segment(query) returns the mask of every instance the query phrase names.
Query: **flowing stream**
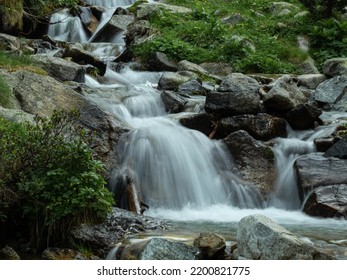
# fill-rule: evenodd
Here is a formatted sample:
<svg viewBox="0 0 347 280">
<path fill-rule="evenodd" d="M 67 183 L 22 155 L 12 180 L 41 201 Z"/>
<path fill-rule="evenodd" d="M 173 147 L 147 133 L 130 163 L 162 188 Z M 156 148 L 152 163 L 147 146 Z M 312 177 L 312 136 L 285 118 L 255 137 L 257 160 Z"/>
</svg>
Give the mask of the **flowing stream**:
<svg viewBox="0 0 347 280">
<path fill-rule="evenodd" d="M 150 207 L 144 214 L 151 216 L 174 220 L 178 226 L 170 235 L 191 240 L 199 232 L 208 230 L 222 234 L 229 240 L 235 240 L 237 222 L 244 216 L 256 213 L 266 215 L 291 230 L 319 245 L 326 247 L 332 246 L 339 258 L 347 258 L 347 221 L 313 218 L 302 213 L 293 170 L 293 163 L 298 156 L 315 151 L 313 142 L 314 138 L 330 135 L 341 118 L 346 118 L 347 114 L 323 114 L 323 120 L 332 119 L 331 125 L 321 127 L 314 131 L 293 131 L 289 128 L 288 138 L 276 138 L 274 148 L 278 173 L 275 191 L 268 202 L 262 202 L 255 187 L 244 182 L 238 176 L 232 161 L 221 142 L 211 140 L 200 132 L 188 129 L 179 124 L 178 119 L 182 114 L 196 114 L 204 102 L 204 97 L 192 100 L 185 113 L 170 115 L 166 113 L 159 92 L 155 87 L 162 73 L 146 72 L 136 72 L 125 66 L 119 73 L 108 68 L 104 78 L 97 80 L 90 76 L 86 76 L 86 85 L 96 90 L 88 96 L 132 129 L 119 144 L 120 165 L 115 171 L 110 183 L 115 192 L 124 178 L 131 181 L 137 211 L 140 211 L 140 200 L 145 201 Z M 53 23 L 47 34 L 58 40 L 74 42 L 88 43 L 89 51 L 102 57 L 117 56 L 113 50 L 115 46 L 119 50 L 124 44 L 120 39 L 122 33 L 115 35 L 117 43 L 104 42 L 92 43 L 95 35 L 88 35 L 81 26 L 80 18 L 71 16 L 65 10 L 52 16 Z M 135 1 L 118 1 L 88 0 L 87 3 L 108 8 L 97 29 L 101 29 L 117 7 L 130 5 Z"/>
</svg>

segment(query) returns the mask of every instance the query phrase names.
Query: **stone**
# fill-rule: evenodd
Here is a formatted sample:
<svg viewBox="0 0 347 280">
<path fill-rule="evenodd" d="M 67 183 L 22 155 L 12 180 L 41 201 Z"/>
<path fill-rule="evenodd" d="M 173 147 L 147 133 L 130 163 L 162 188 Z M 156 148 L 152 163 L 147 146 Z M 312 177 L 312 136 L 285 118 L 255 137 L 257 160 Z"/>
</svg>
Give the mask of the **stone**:
<svg viewBox="0 0 347 280">
<path fill-rule="evenodd" d="M 312 104 L 308 103 L 304 103 L 306 104 L 300 104 L 295 107 L 288 112 L 286 113 L 285 118 L 291 126 L 294 129 L 298 130 L 302 130 L 313 129 L 317 124 L 321 124 L 322 122 L 320 118 L 319 117 L 322 113 L 322 111 Z"/>
<path fill-rule="evenodd" d="M 21 110 L 15 109 L 7 109 L 0 106 L 0 116 L 8 120 L 18 122 L 33 122 L 35 116 L 31 114 L 25 112 Z"/>
<path fill-rule="evenodd" d="M 323 74 L 303 74 L 305 75 L 300 75 L 297 77 L 298 85 L 299 86 L 303 86 L 309 89 L 316 89 L 318 86 L 320 84 L 326 80 L 327 80 L 327 77 Z"/>
<path fill-rule="evenodd" d="M 95 32 L 99 23 L 98 19 L 94 16 L 92 11 L 90 7 L 87 7 L 79 6 L 76 10 L 78 14 L 78 16 L 81 20 L 82 23 L 87 30 L 92 34 Z"/>
<path fill-rule="evenodd" d="M 297 6 L 293 4 L 287 2 L 281 1 L 283 2 L 274 2 L 270 3 L 270 7 L 269 8 L 270 12 L 274 15 L 282 15 L 283 11 L 289 11 L 289 13 L 295 12 L 299 12 L 300 8 Z M 287 15 L 287 12 L 283 14 L 283 15 Z"/>
<path fill-rule="evenodd" d="M 287 132 L 286 127 L 287 125 L 284 119 L 277 117 L 272 116 L 264 113 L 260 113 L 256 115 L 240 115 L 232 117 L 226 118 L 221 119 L 218 126 L 215 138 L 223 138 L 233 132 L 240 130 L 244 130 L 248 132 L 251 136 L 258 140 L 268 141 L 269 140 L 278 137 L 287 137 Z"/>
<path fill-rule="evenodd" d="M 176 62 L 175 61 L 168 58 L 165 53 L 160 52 L 156 52 L 154 56 L 155 57 L 150 58 L 148 62 L 148 69 L 151 71 L 170 71 L 174 72 L 177 71 L 178 66 Z"/>
<path fill-rule="evenodd" d="M 325 152 L 337 142 L 337 139 L 333 136 L 328 136 L 330 137 L 326 137 L 318 138 L 314 139 L 314 142 L 317 152 Z"/>
<path fill-rule="evenodd" d="M 205 113 L 199 113 L 197 114 L 193 114 L 185 115 L 179 118 L 179 122 L 184 126 L 191 129 L 197 130 L 203 133 L 207 136 L 209 136 L 213 130 L 213 124 L 210 117 Z"/>
<path fill-rule="evenodd" d="M 173 13 L 189 14 L 193 12 L 191 9 L 185 7 L 165 4 L 157 2 L 152 2 L 154 3 L 147 3 L 141 4 L 138 6 L 139 8 L 136 12 L 136 18 L 137 20 L 144 19 L 149 19 L 162 10 Z"/>
<path fill-rule="evenodd" d="M 217 234 L 210 232 L 203 232 L 195 239 L 194 240 L 193 245 L 198 248 L 200 249 L 202 259 L 208 259 L 219 260 L 224 259 L 225 255 L 226 243 L 224 237 L 221 236 Z"/>
<path fill-rule="evenodd" d="M 342 218 L 347 219 L 347 184 L 342 184 L 340 185 L 324 186 L 316 189 L 311 192 L 306 200 L 305 199 L 303 210 L 308 215 L 321 217 L 328 218 Z"/>
<path fill-rule="evenodd" d="M 300 260 L 304 259 L 315 260 L 328 260 L 335 259 L 333 256 L 322 251 L 282 227 L 266 216 L 257 214 L 244 217 L 238 222 L 237 235 L 238 253 L 247 259 L 258 260 Z"/>
<path fill-rule="evenodd" d="M 314 100 L 320 103 L 328 105 L 329 109 L 337 111 L 347 111 L 347 75 L 342 76 L 336 76 L 332 78 L 327 80 L 319 85 L 316 90 L 314 96 Z"/>
<path fill-rule="evenodd" d="M 257 186 L 263 196 L 266 197 L 272 192 L 276 177 L 275 159 L 274 154 L 271 148 L 260 141 L 256 140 L 245 131 L 240 130 L 229 134 L 223 141 L 230 152 L 240 174 L 247 182 L 250 182 Z"/>
<path fill-rule="evenodd" d="M 263 103 L 265 107 L 268 112 L 283 113 L 287 112 L 293 109 L 298 105 L 303 104 L 307 102 L 307 98 L 301 90 L 294 84 L 290 82 L 286 82 L 282 80 L 277 80 L 274 85 L 266 95 L 263 99 Z"/>
<path fill-rule="evenodd" d="M 161 94 L 161 98 L 164 104 L 165 108 L 165 110 L 169 113 L 178 113 L 183 111 L 186 103 L 187 103 L 187 100 L 185 98 L 178 94 L 174 92 L 167 91 L 163 91 Z"/>
<path fill-rule="evenodd" d="M 198 65 L 194 63 L 190 62 L 186 60 L 183 60 L 178 63 L 178 71 L 187 71 L 195 73 L 199 75 L 209 75 L 209 74 L 205 69 Z"/>
<path fill-rule="evenodd" d="M 258 81 L 251 77 L 245 75 L 241 73 L 232 73 L 224 78 L 221 83 L 218 90 L 220 92 L 224 92 L 241 93 L 253 95 L 254 93 L 258 93 L 260 86 L 258 82 Z"/>
<path fill-rule="evenodd" d="M 347 73 L 347 58 L 333 58 L 325 61 L 323 65 L 323 72 L 326 76 L 331 77 L 346 75 Z"/>
<path fill-rule="evenodd" d="M 0 260 L 20 260 L 20 257 L 15 250 L 11 247 L 7 245 L 1 249 L 0 250 Z"/>
<path fill-rule="evenodd" d="M 327 157 L 334 157 L 342 159 L 347 159 L 347 135 L 335 143 L 325 152 L 324 156 Z"/>
<path fill-rule="evenodd" d="M 304 61 L 300 66 L 302 74 L 320 74 L 320 72 L 317 67 L 316 68 L 315 61 L 310 57 Z"/>
<path fill-rule="evenodd" d="M 233 71 L 232 68 L 229 63 L 215 63 L 209 62 L 211 63 L 206 62 L 199 65 L 200 66 L 206 70 L 209 74 L 211 74 L 219 76 L 226 76 L 232 74 Z"/>
<path fill-rule="evenodd" d="M 85 70 L 82 66 L 75 63 L 62 58 L 56 57 L 36 55 L 32 57 L 38 63 L 40 67 L 47 71 L 50 76 L 53 77 L 62 82 L 69 81 L 84 82 L 84 78 Z"/>
<path fill-rule="evenodd" d="M 0 50 L 14 52 L 12 51 L 17 51 L 20 49 L 21 43 L 20 45 L 20 40 L 16 37 L 8 34 L 0 33 Z"/>
<path fill-rule="evenodd" d="M 299 193 L 300 199 L 303 201 L 311 191 L 319 187 L 331 185 L 346 184 L 347 182 L 347 167 L 346 160 L 342 160 L 334 157 L 330 157 L 328 158 L 324 157 L 322 153 L 312 153 L 305 155 L 301 156 L 296 160 L 294 164 L 294 168 L 296 175 L 298 183 Z"/>
<path fill-rule="evenodd" d="M 164 72 L 160 79 L 159 80 L 158 85 L 158 89 L 161 90 L 177 90 L 180 85 L 190 80 L 198 78 L 197 77 L 197 75 L 191 72 L 182 71 L 180 72 Z"/>
<path fill-rule="evenodd" d="M 206 93 L 205 89 L 202 85 L 201 83 L 196 80 L 191 80 L 181 84 L 178 88 L 178 93 L 179 93 L 183 95 L 206 95 Z"/>
</svg>

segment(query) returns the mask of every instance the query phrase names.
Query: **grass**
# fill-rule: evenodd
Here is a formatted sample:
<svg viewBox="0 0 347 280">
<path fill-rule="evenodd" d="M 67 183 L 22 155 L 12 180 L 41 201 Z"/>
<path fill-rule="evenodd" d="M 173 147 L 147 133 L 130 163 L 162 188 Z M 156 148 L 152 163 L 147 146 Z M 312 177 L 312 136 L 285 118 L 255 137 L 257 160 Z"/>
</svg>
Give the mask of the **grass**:
<svg viewBox="0 0 347 280">
<path fill-rule="evenodd" d="M 236 0 L 232 1 L 218 0 L 214 1 L 198 0 L 166 0 L 165 3 L 191 8 L 193 12 L 189 14 L 174 14 L 163 11 L 158 13 L 150 19 L 152 32 L 158 35 L 154 39 L 133 47 L 134 54 L 144 60 L 148 59 L 157 51 L 163 52 L 177 61 L 185 59 L 196 63 L 209 62 L 227 62 L 237 71 L 248 73 L 253 72 L 258 72 L 274 74 L 279 73 L 300 73 L 299 66 L 309 55 L 300 50 L 297 46 L 297 36 L 311 34 L 316 47 L 325 38 L 319 39 L 321 32 L 317 31 L 315 36 L 312 32 L 318 24 L 311 19 L 309 13 L 295 18 L 296 11 L 288 15 L 279 16 L 271 13 L 270 8 L 272 0 L 253 1 L 247 0 Z M 314 58 L 334 56 L 342 53 L 346 49 L 345 45 L 338 44 L 341 50 L 337 52 L 330 48 L 322 50 L 313 48 L 311 54 Z M 298 0 L 287 1 L 299 7 L 299 11 L 306 11 Z"/>
<path fill-rule="evenodd" d="M 0 74 L 0 106 L 4 107 L 5 108 L 9 108 L 13 107 L 10 105 L 12 105 L 10 97 L 11 95 L 11 91 L 9 87 L 6 82 Z"/>
</svg>

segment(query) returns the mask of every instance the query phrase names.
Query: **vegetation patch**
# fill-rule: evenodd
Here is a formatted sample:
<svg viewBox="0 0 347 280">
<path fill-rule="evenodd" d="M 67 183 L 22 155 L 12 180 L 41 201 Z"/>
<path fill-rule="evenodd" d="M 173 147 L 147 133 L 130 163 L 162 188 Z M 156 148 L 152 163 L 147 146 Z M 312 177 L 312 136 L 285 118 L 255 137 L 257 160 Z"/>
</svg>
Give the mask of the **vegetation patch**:
<svg viewBox="0 0 347 280">
<path fill-rule="evenodd" d="M 0 106 L 4 107 L 5 108 L 11 108 L 11 98 L 10 100 L 11 95 L 11 91 L 9 87 L 3 77 L 0 74 Z"/>
<path fill-rule="evenodd" d="M 47 72 L 41 68 L 35 65 L 33 61 L 30 56 L 13 54 L 3 51 L 0 50 L 0 68 L 6 69 L 8 71 L 12 72 L 20 70 L 25 70 L 33 72 L 37 74 L 43 75 L 47 75 Z"/>
</svg>

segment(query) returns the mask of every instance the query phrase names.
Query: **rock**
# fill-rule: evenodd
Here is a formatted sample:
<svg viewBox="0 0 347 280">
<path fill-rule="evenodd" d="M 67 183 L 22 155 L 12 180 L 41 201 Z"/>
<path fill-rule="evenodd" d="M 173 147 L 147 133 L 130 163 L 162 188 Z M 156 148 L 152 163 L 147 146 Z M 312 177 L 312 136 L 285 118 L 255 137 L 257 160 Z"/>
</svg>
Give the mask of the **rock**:
<svg viewBox="0 0 347 280">
<path fill-rule="evenodd" d="M 299 89 L 295 84 L 281 80 L 277 80 L 271 90 L 267 93 L 263 99 L 264 106 L 268 112 L 284 113 L 289 111 L 293 109 L 298 105 L 306 103 L 307 99 L 303 92 L 299 90 Z"/>
<path fill-rule="evenodd" d="M 151 29 L 149 21 L 143 20 L 139 20 L 141 21 L 136 21 L 130 24 L 129 25 L 126 32 L 124 33 L 125 37 L 124 39 L 127 46 L 129 47 L 133 45 L 137 45 L 142 43 L 151 38 Z"/>
<path fill-rule="evenodd" d="M 256 115 L 240 115 L 232 117 L 221 119 L 218 126 L 215 138 L 223 138 L 233 132 L 240 130 L 244 130 L 248 132 L 251 136 L 258 140 L 262 140 L 266 141 L 278 137 L 287 137 L 286 123 L 284 119 L 276 117 L 264 113 L 260 113 Z"/>
<path fill-rule="evenodd" d="M 187 71 L 192 72 L 199 75 L 204 75 L 208 76 L 209 74 L 205 69 L 198 65 L 193 63 L 186 60 L 183 60 L 178 63 L 178 71 Z"/>
<path fill-rule="evenodd" d="M 118 32 L 126 31 L 128 26 L 132 23 L 134 19 L 134 15 L 130 15 L 114 14 L 106 25 L 100 30 L 95 34 L 91 40 L 93 42 L 112 42 L 112 39 L 114 39 L 115 34 L 120 33 Z"/>
<path fill-rule="evenodd" d="M 320 74 L 319 70 L 318 69 L 315 64 L 315 61 L 311 58 L 309 58 L 305 60 L 300 66 L 303 75 L 304 74 Z"/>
<path fill-rule="evenodd" d="M 314 153 L 301 156 L 295 161 L 294 166 L 298 183 L 299 193 L 300 198 L 302 201 L 307 197 L 308 193 L 317 188 L 323 186 L 343 184 L 347 184 L 347 166 L 346 162 L 347 161 L 332 157 L 328 158 L 324 157 L 321 153 Z"/>
<path fill-rule="evenodd" d="M 183 95 L 206 95 L 206 93 L 205 89 L 202 85 L 201 83 L 200 83 L 196 80 L 191 80 L 182 84 L 178 87 L 178 93 L 182 94 Z"/>
<path fill-rule="evenodd" d="M 92 34 L 95 32 L 99 23 L 98 19 L 94 16 L 92 11 L 90 7 L 86 7 L 80 6 L 76 9 L 79 18 L 80 18 L 82 23 L 87 30 Z"/>
<path fill-rule="evenodd" d="M 298 82 L 298 86 L 303 86 L 309 89 L 316 89 L 318 85 L 325 81 L 327 78 L 325 75 L 321 74 L 305 74 L 303 75 L 299 75 L 297 78 Z"/>
<path fill-rule="evenodd" d="M 314 142 L 317 152 L 325 152 L 337 142 L 336 138 L 332 136 L 330 136 L 328 137 L 318 138 L 314 139 Z"/>
<path fill-rule="evenodd" d="M 21 110 L 13 109 L 7 109 L 0 106 L 0 116 L 11 121 L 20 122 L 24 122 L 28 121 L 29 122 L 33 122 L 34 120 L 34 115 L 27 113 Z"/>
<path fill-rule="evenodd" d="M 318 117 L 322 114 L 322 110 L 319 109 L 313 105 L 309 103 L 304 103 L 306 104 L 300 104 L 295 107 L 288 112 L 286 113 L 285 118 L 289 123 L 293 129 L 302 130 L 311 129 L 315 128 L 316 125 L 322 123 L 322 121 Z"/>
<path fill-rule="evenodd" d="M 258 187 L 263 196 L 268 196 L 273 189 L 276 178 L 276 172 L 274 160 L 275 160 L 273 150 L 261 142 L 256 140 L 245 131 L 239 129 L 239 131 L 232 133 L 223 140 L 231 154 L 240 173 L 245 180 L 254 184 Z"/>
<path fill-rule="evenodd" d="M 186 103 L 187 103 L 187 100 L 180 95 L 174 92 L 167 91 L 163 91 L 161 94 L 161 98 L 164 104 L 165 108 L 166 111 L 170 113 L 178 113 L 183 111 Z"/>
<path fill-rule="evenodd" d="M 203 133 L 207 136 L 209 136 L 213 129 L 213 124 L 209 116 L 205 113 L 201 113 L 197 114 L 191 114 L 180 117 L 179 122 L 184 126 L 191 129 L 197 130 Z"/>
<path fill-rule="evenodd" d="M 211 74 L 219 76 L 226 76 L 232 74 L 233 71 L 231 66 L 227 63 L 210 63 L 206 62 L 199 65 L 201 67 L 206 70 L 209 74 Z"/>
<path fill-rule="evenodd" d="M 154 57 L 150 58 L 148 62 L 148 69 L 151 71 L 173 71 L 173 72 L 177 71 L 177 67 L 178 67 L 177 63 L 174 61 L 169 59 L 164 53 L 160 52 L 156 52 Z"/>
<path fill-rule="evenodd" d="M 328 105 L 331 110 L 342 111 L 347 111 L 347 75 L 343 76 L 337 76 L 333 78 L 327 80 L 319 85 L 316 90 L 314 96 L 314 100 L 321 103 Z"/>
<path fill-rule="evenodd" d="M 127 131 L 127 128 L 112 116 L 101 109 L 93 102 L 79 94 L 69 87 L 48 76 L 43 76 L 27 71 L 18 71 L 13 73 L 2 72 L 11 89 L 18 100 L 22 110 L 30 114 L 46 117 L 51 116 L 55 110 L 69 110 L 78 109 L 80 112 L 80 124 L 89 131 L 94 131 L 94 136 L 91 143 L 95 146 L 94 150 L 96 157 L 106 165 L 108 171 L 117 164 L 116 147 L 121 135 Z"/>
<path fill-rule="evenodd" d="M 213 115 L 218 118 L 228 117 L 236 115 L 247 114 L 254 114 L 259 112 L 260 108 L 260 98 L 258 93 L 259 87 L 258 82 L 254 79 L 240 73 L 234 73 L 225 78 L 220 85 L 219 92 L 212 92 L 207 94 L 205 106 L 206 112 Z"/>
<path fill-rule="evenodd" d="M 69 81 L 84 82 L 85 69 L 81 66 L 76 63 L 57 57 L 45 56 L 37 55 L 32 57 L 39 65 L 41 67 L 48 72 L 49 75 L 53 77 L 62 82 Z"/>
<path fill-rule="evenodd" d="M 323 65 L 323 72 L 326 76 L 331 77 L 346 75 L 347 73 L 347 58 L 333 58 L 325 61 Z"/>
<path fill-rule="evenodd" d="M 201 258 L 204 259 L 208 259 L 219 260 L 224 259 L 225 255 L 226 244 L 225 239 L 221 236 L 217 234 L 209 232 L 203 232 L 195 239 L 194 240 L 193 245 L 201 250 Z"/>
<path fill-rule="evenodd" d="M 91 54 L 83 49 L 83 46 L 79 47 L 78 48 L 78 44 L 72 44 L 67 47 L 66 47 L 64 52 L 63 57 L 71 57 L 74 62 L 80 64 L 84 65 L 88 65 L 88 64 L 92 65 L 98 69 L 98 75 L 102 76 L 106 73 L 106 69 L 107 67 L 106 63 L 99 58 Z"/>
<path fill-rule="evenodd" d="M 225 24 L 235 25 L 239 23 L 244 22 L 245 20 L 243 16 L 241 14 L 237 13 L 238 14 L 234 14 L 230 16 L 225 17 L 221 19 L 221 22 Z"/>
<path fill-rule="evenodd" d="M 325 152 L 324 157 L 334 157 L 342 159 L 347 159 L 347 135 L 342 138 L 342 139 L 338 141 L 331 147 Z"/>
<path fill-rule="evenodd" d="M 247 259 L 260 260 L 300 260 L 304 259 L 317 260 L 329 260 L 334 259 L 334 257 L 316 248 L 309 243 L 304 241 L 295 235 L 265 216 L 256 214 L 242 218 L 238 224 L 237 233 L 237 241 L 239 254 Z"/>
<path fill-rule="evenodd" d="M 139 20 L 145 19 L 149 19 L 155 15 L 162 10 L 173 13 L 189 14 L 192 13 L 192 10 L 188 8 L 180 6 L 170 5 L 162 3 L 156 2 L 152 2 L 154 3 L 147 3 L 141 4 L 140 3 L 139 8 L 136 12 L 136 19 Z"/>
<path fill-rule="evenodd" d="M 340 185 L 336 185 L 320 187 L 312 191 L 309 195 L 304 204 L 303 211 L 308 215 L 321 217 L 328 218 L 343 218 L 347 219 L 347 184 L 342 184 Z"/>
<path fill-rule="evenodd" d="M 20 42 L 20 41 L 17 37 L 2 33 L 0 33 L 0 50 L 14 52 L 19 50 L 21 45 Z"/>
<path fill-rule="evenodd" d="M 297 6 L 293 4 L 286 2 L 282 1 L 284 2 L 272 2 L 270 5 L 269 9 L 272 14 L 275 15 L 281 16 L 282 15 L 287 15 L 288 13 L 287 11 L 289 11 L 289 13 L 298 12 L 300 11 L 300 8 Z"/>
<path fill-rule="evenodd" d="M 20 257 L 15 250 L 11 247 L 7 245 L 4 248 L 0 249 L 0 260 L 20 260 Z"/>
<path fill-rule="evenodd" d="M 158 89 L 161 90 L 177 90 L 180 85 L 190 80 L 198 78 L 197 77 L 195 73 L 189 72 L 183 71 L 185 72 L 164 72 L 160 79 L 159 80 L 158 85 Z"/>
</svg>

